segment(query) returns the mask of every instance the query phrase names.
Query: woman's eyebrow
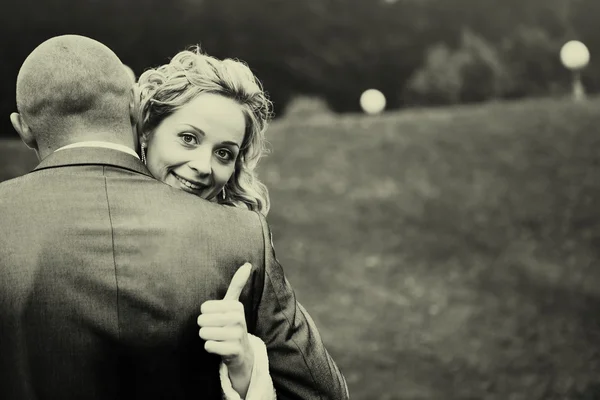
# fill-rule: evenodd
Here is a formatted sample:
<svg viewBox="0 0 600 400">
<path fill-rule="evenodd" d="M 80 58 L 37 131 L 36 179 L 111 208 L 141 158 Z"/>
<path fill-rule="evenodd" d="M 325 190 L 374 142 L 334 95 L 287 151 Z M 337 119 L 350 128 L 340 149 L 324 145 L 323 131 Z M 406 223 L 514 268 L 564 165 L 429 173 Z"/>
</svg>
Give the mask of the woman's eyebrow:
<svg viewBox="0 0 600 400">
<path fill-rule="evenodd" d="M 199 134 L 203 136 L 205 136 L 206 135 L 204 131 L 201 129 L 193 125 L 186 123 L 181 125 L 189 127 L 191 128 Z"/>
<path fill-rule="evenodd" d="M 234 146 L 238 148 L 240 148 L 240 145 L 238 143 L 231 141 L 225 141 L 221 143 L 223 144 L 230 145 Z"/>
</svg>

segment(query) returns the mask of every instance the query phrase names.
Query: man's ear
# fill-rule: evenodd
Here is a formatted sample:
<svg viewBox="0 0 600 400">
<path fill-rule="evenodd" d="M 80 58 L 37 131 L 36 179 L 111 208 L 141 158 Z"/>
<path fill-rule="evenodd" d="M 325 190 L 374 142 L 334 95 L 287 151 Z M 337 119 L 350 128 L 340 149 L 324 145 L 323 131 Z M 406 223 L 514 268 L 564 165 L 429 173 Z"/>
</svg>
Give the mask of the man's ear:
<svg viewBox="0 0 600 400">
<path fill-rule="evenodd" d="M 131 126 L 133 134 L 134 142 L 134 147 L 137 149 L 139 146 L 140 139 L 138 136 L 138 126 L 137 126 L 139 110 L 139 98 L 137 88 L 135 84 L 130 91 L 129 98 L 129 113 Z"/>
<path fill-rule="evenodd" d="M 136 125 L 138 121 L 139 109 L 139 97 L 138 92 L 137 85 L 133 85 L 132 89 L 130 90 L 129 101 L 129 112 L 132 125 Z"/>
<path fill-rule="evenodd" d="M 19 113 L 13 112 L 10 116 L 11 123 L 19 135 L 22 141 L 31 149 L 37 151 L 38 149 L 38 145 L 36 140 L 31 130 L 27 124 Z"/>
</svg>

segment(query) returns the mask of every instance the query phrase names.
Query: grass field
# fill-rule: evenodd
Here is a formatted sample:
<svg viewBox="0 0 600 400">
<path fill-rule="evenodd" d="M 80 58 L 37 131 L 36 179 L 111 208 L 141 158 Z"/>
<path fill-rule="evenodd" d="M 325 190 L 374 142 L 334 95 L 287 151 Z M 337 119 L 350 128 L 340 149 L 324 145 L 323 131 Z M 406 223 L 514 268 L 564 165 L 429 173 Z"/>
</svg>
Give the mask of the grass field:
<svg viewBox="0 0 600 400">
<path fill-rule="evenodd" d="M 347 377 L 354 400 L 381 399 L 490 399 L 499 400 L 600 399 L 600 98 L 580 103 L 555 100 L 544 100 L 392 113 L 373 118 L 354 115 L 276 122 L 268 134 L 273 152 L 261 165 L 261 175 L 271 190 L 273 207 L 270 217 L 278 256 L 297 291 L 298 298 L 314 316 L 328 346 Z M 0 179 L 18 175 L 35 164 L 28 152 L 28 161 L 16 162 L 23 156 L 22 145 L 0 142 Z"/>
</svg>

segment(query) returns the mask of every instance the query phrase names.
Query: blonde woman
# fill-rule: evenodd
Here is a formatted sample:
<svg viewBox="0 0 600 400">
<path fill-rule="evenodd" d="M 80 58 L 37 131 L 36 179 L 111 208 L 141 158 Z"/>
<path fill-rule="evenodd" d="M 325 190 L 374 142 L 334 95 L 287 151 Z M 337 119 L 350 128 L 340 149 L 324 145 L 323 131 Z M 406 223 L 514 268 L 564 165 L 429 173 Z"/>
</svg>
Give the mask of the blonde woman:
<svg viewBox="0 0 600 400">
<path fill-rule="evenodd" d="M 196 195 L 207 200 L 260 212 L 265 216 L 269 208 L 268 190 L 257 178 L 255 169 L 264 151 L 264 136 L 271 114 L 271 105 L 259 83 L 246 65 L 234 60 L 220 60 L 203 54 L 196 48 L 178 53 L 168 64 L 147 71 L 140 76 L 137 87 L 140 98 L 138 124 L 141 158 L 155 178 L 171 186 Z M 236 307 L 236 300 L 221 312 L 202 314 L 197 321 L 201 328 L 199 334 L 206 342 L 206 350 L 227 359 L 228 365 L 222 362 L 220 373 L 224 388 L 228 388 L 227 375 L 235 392 L 224 390 L 228 397 L 247 393 L 250 383 L 251 371 L 268 371 L 267 365 L 252 368 L 253 362 L 268 364 L 266 358 L 259 360 L 256 354 L 265 354 L 265 347 L 261 340 L 247 333 L 244 310 Z M 252 380 L 260 381 L 260 392 L 272 395 L 274 390 L 264 390 L 272 385 L 269 376 L 252 376 Z M 214 322 L 232 312 L 235 316 L 222 323 Z M 242 366 L 235 369 L 231 365 Z"/>
<path fill-rule="evenodd" d="M 140 101 L 137 122 L 140 157 L 154 177 L 170 186 L 193 194 L 205 200 L 260 213 L 264 219 L 269 210 L 268 190 L 256 177 L 256 167 L 265 150 L 265 132 L 272 115 L 272 106 L 258 80 L 245 63 L 230 59 L 220 60 L 205 54 L 196 47 L 176 54 L 169 63 L 142 73 L 136 86 Z M 330 399 L 347 399 L 347 391 L 344 379 L 326 350 L 315 326 L 305 310 L 295 300 L 294 292 L 278 267 L 277 272 L 268 272 L 264 288 L 263 300 L 251 310 L 246 310 L 236 298 L 204 302 L 197 322 L 200 327 L 199 335 L 206 341 L 205 350 L 222 357 L 220 372 L 224 388 L 229 376 L 233 390 L 228 393 L 240 394 L 242 398 L 262 400 L 274 397 L 274 387 L 279 398 Z M 247 328 L 246 319 L 258 318 Z M 258 371 L 267 372 L 258 376 Z"/>
</svg>

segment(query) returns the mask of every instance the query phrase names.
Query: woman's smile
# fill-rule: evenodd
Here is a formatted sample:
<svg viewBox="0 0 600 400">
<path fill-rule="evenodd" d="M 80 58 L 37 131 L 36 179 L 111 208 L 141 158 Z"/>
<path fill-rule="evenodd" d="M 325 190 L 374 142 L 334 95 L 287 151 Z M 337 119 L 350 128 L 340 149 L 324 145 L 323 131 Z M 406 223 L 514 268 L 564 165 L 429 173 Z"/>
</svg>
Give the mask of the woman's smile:
<svg viewBox="0 0 600 400">
<path fill-rule="evenodd" d="M 195 181 L 191 181 L 178 175 L 174 172 L 170 172 L 183 186 L 185 191 L 186 188 L 192 191 L 196 194 L 197 194 L 207 187 L 207 185 Z"/>
</svg>

